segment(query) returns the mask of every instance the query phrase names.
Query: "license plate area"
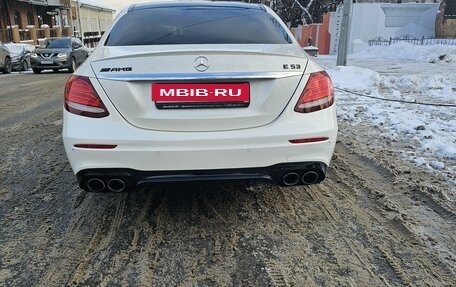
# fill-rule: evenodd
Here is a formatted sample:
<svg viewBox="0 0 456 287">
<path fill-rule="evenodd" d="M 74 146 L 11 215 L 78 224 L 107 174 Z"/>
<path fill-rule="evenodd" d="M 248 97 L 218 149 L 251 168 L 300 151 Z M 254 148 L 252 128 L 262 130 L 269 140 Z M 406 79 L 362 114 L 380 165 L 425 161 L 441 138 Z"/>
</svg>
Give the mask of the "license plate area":
<svg viewBox="0 0 456 287">
<path fill-rule="evenodd" d="M 187 109 L 210 108 L 244 108 L 249 106 L 250 102 L 250 87 L 249 83 L 156 83 L 152 85 L 152 100 L 158 109 Z"/>
<path fill-rule="evenodd" d="M 40 61 L 41 64 L 53 64 L 53 61 Z"/>
</svg>

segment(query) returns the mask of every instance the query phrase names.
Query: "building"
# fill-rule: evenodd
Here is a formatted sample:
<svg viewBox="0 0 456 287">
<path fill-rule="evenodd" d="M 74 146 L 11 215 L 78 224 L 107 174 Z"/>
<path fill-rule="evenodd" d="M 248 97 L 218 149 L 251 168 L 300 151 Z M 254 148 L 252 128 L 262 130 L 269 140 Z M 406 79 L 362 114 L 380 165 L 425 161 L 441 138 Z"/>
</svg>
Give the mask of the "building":
<svg viewBox="0 0 456 287">
<path fill-rule="evenodd" d="M 436 16 L 439 8 L 439 4 L 432 1 L 418 1 L 421 3 L 414 3 L 410 2 L 404 3 L 378 3 L 381 1 L 373 1 L 376 3 L 356 3 L 353 5 L 352 16 L 350 20 L 349 50 L 350 54 L 366 47 L 369 40 L 379 37 L 384 38 L 407 36 L 416 38 L 431 37 L 435 37 L 435 28 Z M 342 6 L 337 11 L 331 14 L 329 30 L 331 36 L 330 53 L 333 54 L 337 52 L 338 38 L 342 14 Z"/>
<path fill-rule="evenodd" d="M 435 26 L 436 26 L 436 36 L 442 38 L 456 38 L 456 0 L 443 0 L 439 8 L 439 12 L 437 15 Z"/>
<path fill-rule="evenodd" d="M 70 34 L 70 19 L 69 15 L 70 11 L 70 0 L 0 0 L 0 40 L 7 42 L 37 42 L 37 39 L 43 38 L 49 34 L 51 36 L 58 36 Z M 47 29 L 46 34 L 43 29 Z"/>
<path fill-rule="evenodd" d="M 403 0 L 358 0 L 352 7 L 352 15 L 350 19 L 350 30 L 348 46 L 349 53 L 357 52 L 365 48 L 371 39 L 382 39 L 399 38 L 404 40 L 411 39 L 420 39 L 422 43 L 425 38 L 456 38 L 456 0 L 444 0 L 440 5 L 432 0 L 421 0 L 417 1 Z M 336 54 L 342 22 L 342 5 L 338 5 L 336 11 L 324 14 L 322 23 L 303 25 L 290 29 L 302 47 L 309 46 L 309 38 L 312 42 L 312 46 L 317 46 L 320 54 Z"/>
<path fill-rule="evenodd" d="M 41 43 L 45 38 L 65 36 L 77 36 L 85 40 L 85 44 L 94 44 L 105 31 L 112 21 L 115 10 L 101 5 L 92 0 L 80 0 L 76 1 L 68 0 L 0 0 L 0 41 L 5 42 L 23 42 L 36 45 Z"/>
<path fill-rule="evenodd" d="M 73 29 L 76 36 L 82 38 L 85 44 L 92 47 L 104 33 L 111 23 L 113 19 L 113 14 L 116 10 L 104 6 L 92 0 L 78 0 L 72 2 Z"/>
</svg>

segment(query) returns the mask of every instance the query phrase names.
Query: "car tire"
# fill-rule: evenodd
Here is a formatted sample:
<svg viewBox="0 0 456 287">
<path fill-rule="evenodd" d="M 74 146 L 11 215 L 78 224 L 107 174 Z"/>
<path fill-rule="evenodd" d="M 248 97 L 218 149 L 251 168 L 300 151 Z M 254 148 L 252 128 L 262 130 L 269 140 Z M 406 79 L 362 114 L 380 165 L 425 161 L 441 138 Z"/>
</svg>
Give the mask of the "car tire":
<svg viewBox="0 0 456 287">
<path fill-rule="evenodd" d="M 68 69 L 69 72 L 72 73 L 76 70 L 77 67 L 75 58 L 73 57 L 71 61 L 71 65 Z"/>
<path fill-rule="evenodd" d="M 3 74 L 10 74 L 12 69 L 12 64 L 10 58 L 7 57 L 5 60 L 5 65 L 2 71 Z"/>
<path fill-rule="evenodd" d="M 23 61 L 21 71 L 26 71 L 30 68 L 29 67 L 28 63 L 25 59 L 24 62 Z"/>
<path fill-rule="evenodd" d="M 34 68 L 32 69 L 35 74 L 40 74 L 42 70 L 40 69 Z"/>
</svg>

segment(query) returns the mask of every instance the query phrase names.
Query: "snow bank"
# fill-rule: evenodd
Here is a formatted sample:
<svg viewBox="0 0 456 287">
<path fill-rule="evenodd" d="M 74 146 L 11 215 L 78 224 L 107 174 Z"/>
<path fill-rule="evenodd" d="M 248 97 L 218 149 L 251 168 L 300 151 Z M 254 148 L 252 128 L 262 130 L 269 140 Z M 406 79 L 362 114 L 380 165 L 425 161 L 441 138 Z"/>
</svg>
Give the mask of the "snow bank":
<svg viewBox="0 0 456 287">
<path fill-rule="evenodd" d="M 336 90 L 337 110 L 339 119 L 355 125 L 368 122 L 382 131 L 383 135 L 393 140 L 399 140 L 417 144 L 415 151 L 406 155 L 412 162 L 437 170 L 456 167 L 447 167 L 443 162 L 456 160 L 456 127 L 455 108 L 419 105 L 372 99 Z M 436 103 L 444 102 L 456 105 L 456 75 L 452 73 L 446 73 L 443 69 L 441 74 L 429 75 L 413 74 L 395 75 L 381 74 L 369 69 L 352 66 L 344 67 L 340 66 L 327 70 L 333 81 L 335 87 L 389 99 Z"/>
<path fill-rule="evenodd" d="M 456 46 L 448 45 L 414 45 L 406 42 L 389 45 L 391 46 L 371 46 L 357 53 L 353 54 L 353 57 L 364 58 L 382 58 L 392 60 L 407 60 L 421 63 L 425 62 L 434 63 L 442 62 L 451 63 L 456 63 Z"/>
<path fill-rule="evenodd" d="M 372 70 L 368 69 L 361 68 L 353 66 L 338 66 L 333 69 L 327 71 L 331 77 L 334 85 L 334 86 L 345 89 L 348 89 L 360 92 L 370 92 L 374 90 L 377 90 L 380 83 L 380 75 L 376 72 Z"/>
</svg>

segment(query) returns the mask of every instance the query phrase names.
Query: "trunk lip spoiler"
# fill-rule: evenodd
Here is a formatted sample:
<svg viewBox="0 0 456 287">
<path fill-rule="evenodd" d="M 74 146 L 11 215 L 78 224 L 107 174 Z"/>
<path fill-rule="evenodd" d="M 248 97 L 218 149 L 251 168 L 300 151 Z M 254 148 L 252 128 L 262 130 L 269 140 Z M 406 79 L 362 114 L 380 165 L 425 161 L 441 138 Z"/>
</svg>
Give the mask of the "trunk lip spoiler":
<svg viewBox="0 0 456 287">
<path fill-rule="evenodd" d="M 202 80 L 233 80 L 256 79 L 277 79 L 301 76 L 304 74 L 304 70 L 295 70 L 297 71 L 275 72 L 233 72 L 211 73 L 158 73 L 136 74 L 95 74 L 98 79 L 118 81 L 157 81 Z"/>
</svg>

